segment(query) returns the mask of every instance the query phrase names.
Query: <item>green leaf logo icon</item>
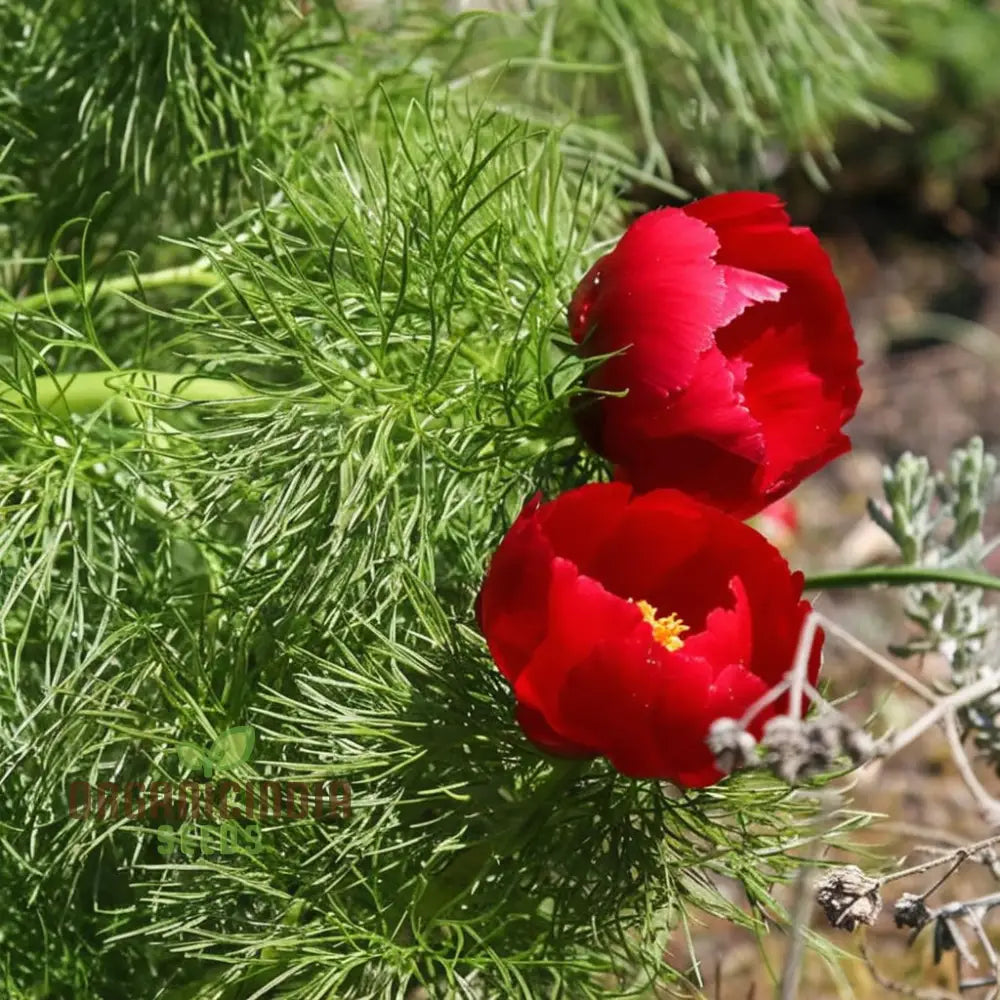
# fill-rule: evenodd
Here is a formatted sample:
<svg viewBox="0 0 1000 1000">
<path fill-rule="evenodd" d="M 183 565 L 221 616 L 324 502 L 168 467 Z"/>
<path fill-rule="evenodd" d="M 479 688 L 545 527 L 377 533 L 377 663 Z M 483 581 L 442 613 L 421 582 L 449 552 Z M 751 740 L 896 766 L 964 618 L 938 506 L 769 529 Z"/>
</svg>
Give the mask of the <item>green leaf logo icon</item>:
<svg viewBox="0 0 1000 1000">
<path fill-rule="evenodd" d="M 255 734 L 251 726 L 237 726 L 222 732 L 208 751 L 190 741 L 177 744 L 176 752 L 181 766 L 187 770 L 202 769 L 205 779 L 210 779 L 216 771 L 228 771 L 249 760 L 255 743 Z"/>
<path fill-rule="evenodd" d="M 222 732 L 216 740 L 208 754 L 206 765 L 206 777 L 211 777 L 210 767 L 220 771 L 228 771 L 249 760 L 254 746 L 255 736 L 251 726 L 237 726 Z"/>
<path fill-rule="evenodd" d="M 195 770 L 199 768 L 210 768 L 211 764 L 202 748 L 195 744 L 187 742 L 178 743 L 176 751 L 182 768 L 189 770 Z"/>
</svg>

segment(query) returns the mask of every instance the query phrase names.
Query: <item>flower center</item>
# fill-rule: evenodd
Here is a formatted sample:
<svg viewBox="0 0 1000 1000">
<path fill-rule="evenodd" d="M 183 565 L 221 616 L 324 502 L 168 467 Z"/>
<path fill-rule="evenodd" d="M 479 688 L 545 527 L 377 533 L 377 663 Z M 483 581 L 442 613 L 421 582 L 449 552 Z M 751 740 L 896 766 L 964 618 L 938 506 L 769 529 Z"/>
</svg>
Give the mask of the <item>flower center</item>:
<svg viewBox="0 0 1000 1000">
<path fill-rule="evenodd" d="M 649 623 L 652 628 L 654 640 L 670 652 L 675 651 L 683 647 L 684 641 L 680 638 L 680 634 L 690 629 L 673 613 L 663 618 L 657 618 L 657 609 L 644 600 L 635 602 L 645 621 Z"/>
</svg>

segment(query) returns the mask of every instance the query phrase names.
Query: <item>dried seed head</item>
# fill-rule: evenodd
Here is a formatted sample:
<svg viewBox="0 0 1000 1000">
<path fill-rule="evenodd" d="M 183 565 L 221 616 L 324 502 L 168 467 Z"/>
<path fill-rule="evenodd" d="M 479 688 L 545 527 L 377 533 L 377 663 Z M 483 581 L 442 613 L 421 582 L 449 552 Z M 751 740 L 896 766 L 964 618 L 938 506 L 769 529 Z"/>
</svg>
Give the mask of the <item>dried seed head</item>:
<svg viewBox="0 0 1000 1000">
<path fill-rule="evenodd" d="M 856 765 L 872 759 L 876 752 L 876 746 L 871 737 L 838 713 L 830 711 L 808 720 L 799 721 L 784 715 L 774 716 L 765 726 L 761 743 L 765 750 L 765 764 L 775 775 L 791 784 L 797 781 L 833 770 L 845 755 Z"/>
<path fill-rule="evenodd" d="M 737 721 L 731 718 L 719 718 L 712 723 L 707 738 L 707 744 L 715 759 L 716 766 L 724 773 L 729 774 L 736 770 L 752 765 L 756 760 L 757 743 L 753 736 L 742 728 Z"/>
<path fill-rule="evenodd" d="M 882 907 L 879 881 L 868 876 L 859 867 L 851 865 L 835 869 L 827 873 L 817 884 L 815 899 L 823 909 L 831 926 L 852 930 L 860 923 L 873 925 Z"/>
<path fill-rule="evenodd" d="M 841 730 L 842 748 L 854 765 L 859 766 L 872 760 L 877 754 L 877 745 L 874 739 L 864 730 L 845 723 Z"/>
<path fill-rule="evenodd" d="M 930 912 L 922 897 L 909 893 L 904 893 L 895 904 L 893 910 L 894 920 L 897 928 L 909 927 L 918 930 L 924 926 L 930 919 Z"/>
<path fill-rule="evenodd" d="M 794 783 L 804 771 L 811 757 L 811 749 L 810 742 L 801 722 L 785 715 L 777 715 L 765 724 L 762 745 L 765 749 L 765 764 L 777 776 L 790 784 Z"/>
<path fill-rule="evenodd" d="M 831 770 L 843 752 L 841 736 L 841 723 L 837 717 L 830 715 L 824 715 L 804 723 L 803 730 L 810 747 L 810 756 L 800 773 L 800 777 L 823 773 Z"/>
</svg>

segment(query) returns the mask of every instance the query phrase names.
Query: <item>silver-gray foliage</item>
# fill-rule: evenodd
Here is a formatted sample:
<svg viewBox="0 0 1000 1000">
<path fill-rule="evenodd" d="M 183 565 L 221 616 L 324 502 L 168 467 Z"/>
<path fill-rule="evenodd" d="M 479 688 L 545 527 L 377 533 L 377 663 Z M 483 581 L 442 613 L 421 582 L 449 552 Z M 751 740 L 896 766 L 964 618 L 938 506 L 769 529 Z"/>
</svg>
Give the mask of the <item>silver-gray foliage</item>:
<svg viewBox="0 0 1000 1000">
<path fill-rule="evenodd" d="M 927 459 L 908 452 L 884 472 L 885 506 L 872 502 L 868 506 L 872 518 L 894 539 L 907 565 L 946 569 L 982 570 L 985 558 L 1000 544 L 1000 536 L 988 537 L 983 533 L 991 507 L 1000 495 L 997 457 L 987 452 L 978 436 L 952 453 L 946 472 L 933 473 Z M 918 633 L 892 649 L 899 655 L 907 656 L 934 651 L 944 655 L 951 664 L 951 682 L 957 689 L 975 682 L 996 667 L 1000 649 L 997 610 L 988 592 L 976 587 L 927 582 L 906 588 L 905 614 L 918 627 Z M 960 720 L 976 745 L 1000 771 L 1000 691 L 960 710 Z"/>
</svg>

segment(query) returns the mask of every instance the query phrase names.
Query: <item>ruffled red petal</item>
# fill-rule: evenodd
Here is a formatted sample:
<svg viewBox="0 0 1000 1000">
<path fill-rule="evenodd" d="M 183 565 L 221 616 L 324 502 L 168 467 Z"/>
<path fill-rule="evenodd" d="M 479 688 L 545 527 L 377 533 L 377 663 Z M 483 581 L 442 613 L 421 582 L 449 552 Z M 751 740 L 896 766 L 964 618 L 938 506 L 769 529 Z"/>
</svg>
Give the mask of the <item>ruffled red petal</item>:
<svg viewBox="0 0 1000 1000">
<path fill-rule="evenodd" d="M 844 297 L 825 252 L 810 230 L 791 226 L 779 198 L 756 192 L 738 192 L 706 198 L 683 208 L 649 212 L 632 225 L 615 248 L 593 267 L 579 287 L 570 309 L 571 329 L 585 356 L 613 354 L 587 378 L 591 389 L 626 394 L 574 402 L 574 416 L 587 443 L 613 463 L 617 476 L 642 491 L 664 486 L 679 488 L 741 517 L 751 516 L 850 447 L 841 429 L 853 414 L 860 396 L 857 347 Z"/>
<path fill-rule="evenodd" d="M 603 453 L 620 468 L 620 475 L 639 490 L 670 486 L 697 496 L 710 484 L 709 495 L 716 495 L 727 482 L 738 495 L 748 490 L 765 455 L 765 442 L 760 423 L 742 395 L 747 366 L 738 361 L 730 361 L 714 346 L 700 356 L 692 383 L 669 398 L 640 391 L 605 401 L 606 416 L 601 440 Z"/>
<path fill-rule="evenodd" d="M 828 381 L 807 365 L 806 331 L 800 326 L 779 332 L 771 329 L 749 345 L 743 355 L 750 367 L 744 392 L 749 406 L 764 430 L 765 448 L 757 479 L 757 490 L 763 498 L 782 495 L 799 482 L 850 448 L 849 438 L 840 430 L 845 418 L 844 403 L 839 387 L 831 387 Z"/>
<path fill-rule="evenodd" d="M 822 378 L 833 395 L 840 399 L 845 419 L 852 413 L 860 397 L 861 388 L 857 375 L 859 364 L 857 345 L 843 292 L 834 274 L 828 257 L 813 233 L 802 227 L 750 227 L 720 232 L 719 261 L 766 274 L 784 283 L 788 289 L 778 302 L 765 303 L 745 312 L 717 334 L 717 344 L 730 357 L 742 356 L 748 347 L 768 331 L 800 331 L 795 353 L 802 363 Z"/>
<path fill-rule="evenodd" d="M 632 224 L 615 249 L 593 267 L 585 280 L 587 291 L 570 306 L 570 330 L 587 357 L 615 354 L 602 364 L 588 383 L 595 389 L 615 391 L 641 384 L 669 393 L 689 382 L 700 354 L 711 345 L 713 334 L 733 308 L 725 309 L 725 287 L 721 271 L 712 262 L 719 243 L 709 227 L 674 208 L 650 212 Z"/>
</svg>

